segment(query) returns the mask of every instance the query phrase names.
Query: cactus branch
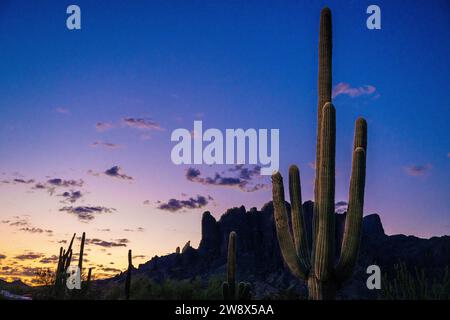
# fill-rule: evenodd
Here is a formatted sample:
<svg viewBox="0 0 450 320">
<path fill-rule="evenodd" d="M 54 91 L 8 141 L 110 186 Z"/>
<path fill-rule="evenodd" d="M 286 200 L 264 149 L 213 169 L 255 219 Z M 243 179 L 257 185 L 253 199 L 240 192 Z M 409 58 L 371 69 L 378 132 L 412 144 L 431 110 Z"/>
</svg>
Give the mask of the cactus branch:
<svg viewBox="0 0 450 320">
<path fill-rule="evenodd" d="M 283 180 L 281 174 L 278 172 L 272 175 L 273 191 L 273 198 L 274 214 L 277 233 L 278 240 L 284 260 L 294 275 L 305 280 L 307 279 L 308 269 L 301 263 L 295 247 L 289 226 L 288 216 L 286 209 L 284 194 Z"/>
<path fill-rule="evenodd" d="M 309 248 L 304 220 L 302 201 L 301 188 L 300 175 L 298 167 L 293 164 L 289 169 L 289 189 L 291 205 L 291 211 L 292 227 L 295 245 L 298 257 L 302 265 L 302 269 L 309 271 L 310 267 L 310 257 Z"/>
<path fill-rule="evenodd" d="M 350 183 L 349 202 L 345 223 L 344 233 L 342 242 L 340 259 L 336 268 L 336 273 L 340 281 L 343 281 L 350 276 L 355 265 L 357 257 L 361 235 L 364 197 L 366 160 L 367 134 L 367 125 L 364 119 L 358 119 L 355 128 L 355 138 L 352 165 L 352 171 Z"/>
</svg>

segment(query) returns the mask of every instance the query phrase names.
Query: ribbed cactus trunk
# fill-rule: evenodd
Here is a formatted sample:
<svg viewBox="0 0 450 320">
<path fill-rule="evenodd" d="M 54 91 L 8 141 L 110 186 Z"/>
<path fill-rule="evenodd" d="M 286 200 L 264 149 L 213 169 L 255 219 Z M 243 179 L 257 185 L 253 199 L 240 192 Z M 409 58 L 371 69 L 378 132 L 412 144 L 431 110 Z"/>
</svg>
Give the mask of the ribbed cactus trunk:
<svg viewBox="0 0 450 320">
<path fill-rule="evenodd" d="M 317 118 L 317 131 L 316 154 L 316 160 L 315 164 L 316 170 L 316 175 L 314 193 L 314 207 L 313 226 L 312 243 L 314 248 L 314 246 L 318 230 L 318 221 L 317 206 L 319 198 L 319 173 L 321 160 L 320 158 L 321 134 L 323 108 L 326 102 L 331 102 L 332 94 L 332 29 L 331 12 L 328 8 L 324 8 L 321 13 L 320 19 L 319 38 L 318 80 L 318 95 Z M 312 263 L 314 266 L 315 260 L 315 252 L 312 252 Z"/>
<path fill-rule="evenodd" d="M 274 215 L 279 243 L 283 258 L 293 274 L 302 280 L 307 281 L 310 300 L 335 299 L 337 289 L 351 276 L 356 261 L 360 241 L 363 210 L 365 179 L 365 168 L 367 141 L 367 125 L 365 120 L 360 118 L 356 121 L 353 151 L 352 169 L 349 194 L 349 203 L 339 261 L 335 267 L 335 161 L 336 139 L 336 112 L 331 100 L 331 11 L 326 8 L 321 11 L 319 47 L 319 88 L 318 129 L 316 163 L 315 197 L 312 236 L 312 249 L 310 254 L 302 208 L 300 176 L 297 166 L 291 166 L 289 170 L 289 186 L 291 206 L 292 230 L 290 228 L 289 219 L 285 203 L 283 181 L 281 174 L 277 173 L 272 176 Z"/>
</svg>

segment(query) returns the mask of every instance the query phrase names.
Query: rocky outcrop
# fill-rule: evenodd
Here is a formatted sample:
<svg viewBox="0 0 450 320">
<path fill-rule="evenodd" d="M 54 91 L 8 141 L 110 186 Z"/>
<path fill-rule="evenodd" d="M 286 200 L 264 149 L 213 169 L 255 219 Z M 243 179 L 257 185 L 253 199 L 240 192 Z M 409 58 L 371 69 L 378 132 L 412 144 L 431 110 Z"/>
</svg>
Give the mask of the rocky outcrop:
<svg viewBox="0 0 450 320">
<path fill-rule="evenodd" d="M 237 234 L 237 281 L 244 280 L 253 284 L 254 297 L 259 298 L 275 294 L 288 289 L 302 295 L 306 289 L 304 285 L 293 278 L 283 261 L 278 244 L 273 217 L 273 207 L 271 201 L 258 210 L 252 207 L 248 212 L 244 206 L 230 209 L 217 220 L 208 212 L 204 213 L 202 219 L 202 238 L 197 249 L 187 244 L 181 253 L 175 253 L 160 257 L 154 257 L 135 271 L 158 281 L 165 279 L 192 279 L 199 276 L 204 279 L 217 275 L 225 276 L 226 259 L 229 233 L 234 230 Z M 403 261 L 410 265 L 435 272 L 441 272 L 445 266 L 450 265 L 450 237 L 438 237 L 427 239 L 401 235 L 387 236 L 384 231 L 380 217 L 376 214 L 365 215 L 363 222 L 363 231 L 359 258 L 354 275 L 337 298 L 374 298 L 376 293 L 366 288 L 366 269 L 368 265 L 375 264 L 379 265 L 383 272 L 391 271 L 395 263 Z M 313 204 L 310 200 L 303 204 L 306 226 L 311 244 Z M 342 237 L 346 214 L 336 214 L 336 237 L 339 245 Z M 336 250 L 340 250 L 338 245 Z"/>
</svg>

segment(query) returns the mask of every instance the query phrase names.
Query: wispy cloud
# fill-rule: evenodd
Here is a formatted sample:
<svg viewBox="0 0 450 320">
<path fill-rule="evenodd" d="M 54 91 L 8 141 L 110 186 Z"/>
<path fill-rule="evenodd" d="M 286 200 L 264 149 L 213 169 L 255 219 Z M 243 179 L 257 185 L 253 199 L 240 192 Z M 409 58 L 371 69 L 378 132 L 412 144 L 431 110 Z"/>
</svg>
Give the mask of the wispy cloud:
<svg viewBox="0 0 450 320">
<path fill-rule="evenodd" d="M 260 177 L 260 166 L 254 166 L 251 168 L 245 167 L 242 165 L 236 165 L 236 166 L 227 170 L 227 176 L 224 171 L 220 173 L 216 172 L 213 177 L 202 177 L 199 170 L 191 167 L 187 169 L 185 176 L 187 180 L 205 185 L 235 187 L 239 188 L 242 191 L 249 192 L 253 192 L 267 187 L 267 184 L 263 183 L 255 183 L 253 179 Z"/>
<path fill-rule="evenodd" d="M 123 123 L 128 127 L 142 130 L 162 130 L 162 128 L 159 123 L 156 122 L 150 118 L 136 118 L 128 117 L 123 119 L 122 118 Z"/>
<path fill-rule="evenodd" d="M 126 247 L 129 242 L 129 240 L 125 238 L 112 240 L 113 241 L 108 241 L 96 238 L 92 238 L 94 239 L 86 239 L 86 243 L 89 244 L 103 247 L 107 248 L 118 247 Z"/>
<path fill-rule="evenodd" d="M 44 254 L 40 253 L 32 252 L 28 252 L 23 254 L 15 256 L 14 259 L 19 260 L 35 260 L 44 257 Z"/>
<path fill-rule="evenodd" d="M 117 178 L 127 180 L 133 180 L 133 177 L 129 176 L 124 173 L 123 174 L 123 169 L 119 166 L 116 165 L 108 169 L 103 172 L 97 172 L 91 169 L 86 172 L 89 174 L 98 177 L 102 175 L 105 175 L 109 177 Z"/>
<path fill-rule="evenodd" d="M 6 224 L 12 227 L 16 228 L 17 231 L 21 232 L 25 232 L 35 234 L 44 234 L 48 236 L 53 236 L 53 231 L 48 229 L 43 229 L 39 227 L 34 226 L 28 219 L 28 216 L 14 216 L 13 218 L 6 220 L 2 220 L 1 223 Z"/>
<path fill-rule="evenodd" d="M 104 172 L 107 176 L 114 177 L 127 180 L 133 180 L 133 178 L 132 177 L 127 175 L 122 172 L 122 168 L 118 166 L 114 166 L 109 169 L 108 169 Z"/>
<path fill-rule="evenodd" d="M 106 122 L 97 122 L 95 126 L 96 130 L 100 132 L 103 132 L 111 129 L 115 127 L 114 126 L 112 123 Z"/>
<path fill-rule="evenodd" d="M 84 183 L 84 181 L 80 179 L 81 180 L 67 180 L 59 178 L 52 178 L 47 181 L 48 184 L 52 186 L 59 187 L 82 187 Z"/>
<path fill-rule="evenodd" d="M 66 191 L 59 195 L 57 195 L 64 198 L 63 202 L 73 203 L 82 198 L 83 194 L 82 195 L 81 191 Z"/>
<path fill-rule="evenodd" d="M 45 233 L 52 236 L 53 232 L 52 230 L 45 230 L 40 228 L 34 227 L 23 227 L 18 230 L 30 233 L 39 233 L 37 234 Z"/>
<path fill-rule="evenodd" d="M 407 174 L 411 176 L 416 176 L 416 177 L 420 176 L 424 176 L 428 174 L 432 168 L 432 165 L 430 164 L 426 164 L 424 165 L 410 165 L 405 167 L 404 169 L 406 173 Z"/>
<path fill-rule="evenodd" d="M 377 88 L 371 85 L 366 85 L 358 87 L 351 87 L 350 83 L 341 82 L 334 86 L 332 92 L 332 97 L 334 98 L 340 95 L 347 95 L 353 98 L 363 95 L 371 95 L 375 93 Z"/>
<path fill-rule="evenodd" d="M 70 114 L 70 110 L 66 108 L 60 107 L 59 107 L 55 109 L 55 113 L 56 112 L 60 114 Z"/>
<path fill-rule="evenodd" d="M 14 180 L 13 178 L 13 183 L 24 184 L 30 184 L 36 182 L 32 179 L 29 179 L 27 180 L 19 178 L 15 178 Z"/>
<path fill-rule="evenodd" d="M 342 213 L 347 212 L 348 206 L 348 202 L 344 201 L 340 201 L 335 204 L 335 212 L 340 213 Z"/>
<path fill-rule="evenodd" d="M 118 144 L 102 141 L 95 141 L 89 146 L 94 147 L 102 147 L 106 148 L 113 149 L 121 148 L 122 146 Z"/>
<path fill-rule="evenodd" d="M 158 209 L 172 212 L 176 212 L 181 210 L 190 209 L 196 209 L 201 208 L 207 205 L 209 201 L 214 199 L 210 196 L 206 196 L 197 195 L 196 198 L 191 197 L 188 199 L 181 200 L 173 198 L 165 202 L 158 201 Z"/>
<path fill-rule="evenodd" d="M 59 211 L 68 213 L 77 216 L 78 219 L 82 222 L 88 222 L 94 219 L 95 215 L 107 213 L 111 213 L 117 210 L 113 209 L 115 208 L 110 208 L 99 206 L 75 206 L 77 207 L 69 206 L 65 206 L 67 207 L 60 208 Z"/>
<path fill-rule="evenodd" d="M 49 257 L 45 257 L 38 261 L 41 263 L 44 264 L 53 264 L 58 262 L 59 257 L 55 255 L 53 255 Z"/>
</svg>

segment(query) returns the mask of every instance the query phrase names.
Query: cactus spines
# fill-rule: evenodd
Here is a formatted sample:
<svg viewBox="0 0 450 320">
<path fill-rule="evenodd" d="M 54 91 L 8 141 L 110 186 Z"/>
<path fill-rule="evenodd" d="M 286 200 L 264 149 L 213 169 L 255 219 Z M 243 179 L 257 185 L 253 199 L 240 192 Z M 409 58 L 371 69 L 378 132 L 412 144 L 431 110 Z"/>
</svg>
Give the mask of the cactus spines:
<svg viewBox="0 0 450 320">
<path fill-rule="evenodd" d="M 126 300 L 129 300 L 130 298 L 131 277 L 132 267 L 133 269 L 132 260 L 132 250 L 129 250 L 128 253 L 128 267 L 126 276 L 125 287 L 125 296 Z"/>
<path fill-rule="evenodd" d="M 229 235 L 228 249 L 227 264 L 227 281 L 223 283 L 222 288 L 223 292 L 223 296 L 225 300 L 245 300 L 250 299 L 251 295 L 250 288 L 250 284 L 242 282 L 239 283 L 236 289 L 236 236 L 237 238 L 236 232 L 232 231 Z"/>
<path fill-rule="evenodd" d="M 308 282 L 309 299 L 334 299 L 337 290 L 343 282 L 351 276 L 357 257 L 360 241 L 363 210 L 367 141 L 367 122 L 361 118 L 356 121 L 352 161 L 352 169 L 349 194 L 349 205 L 345 223 L 343 240 L 341 246 L 341 252 L 337 265 L 335 266 L 335 163 L 336 137 L 336 118 L 335 109 L 331 102 L 331 11 L 326 7 L 321 13 L 319 48 L 319 105 L 315 187 L 314 194 L 315 198 L 312 237 L 312 248 L 309 254 L 305 227 L 301 203 L 301 191 L 299 169 L 295 166 L 291 166 L 289 170 L 289 187 L 291 204 L 292 226 L 291 230 L 284 198 L 283 178 L 279 172 L 272 175 L 274 215 L 278 240 L 283 258 L 293 274 L 299 278 Z"/>
</svg>

